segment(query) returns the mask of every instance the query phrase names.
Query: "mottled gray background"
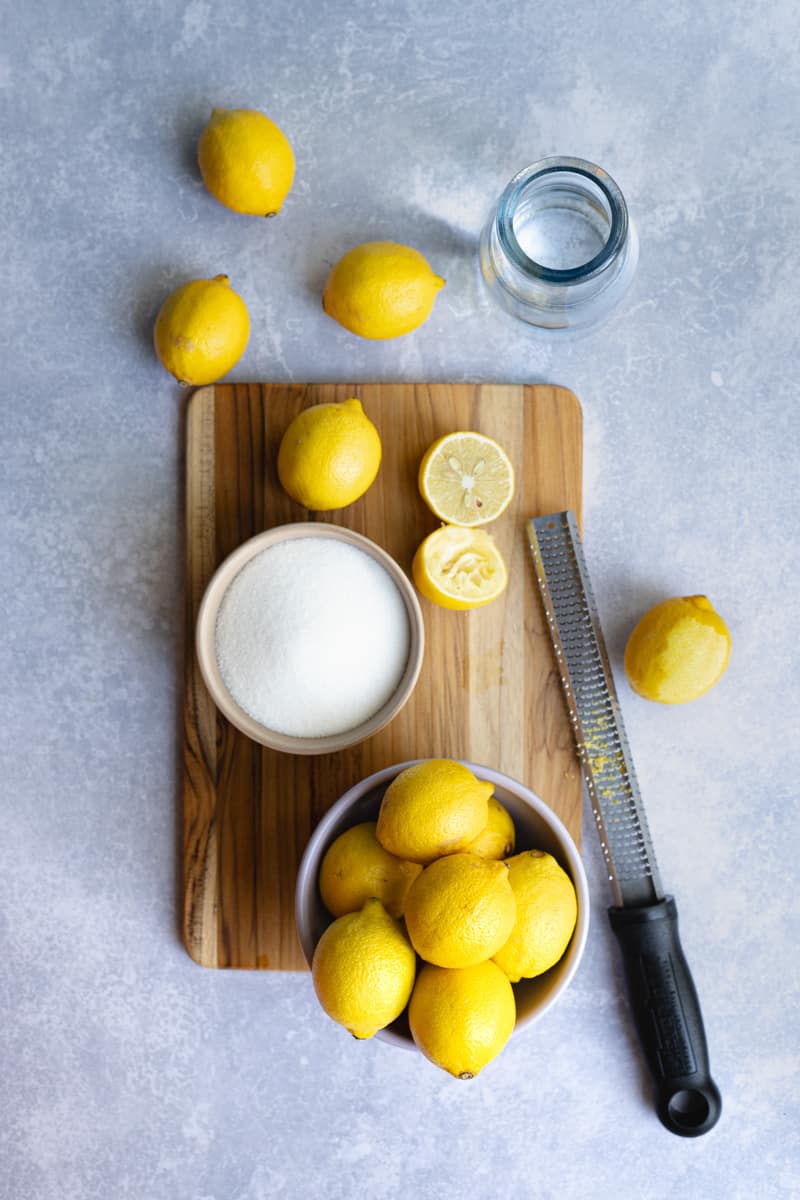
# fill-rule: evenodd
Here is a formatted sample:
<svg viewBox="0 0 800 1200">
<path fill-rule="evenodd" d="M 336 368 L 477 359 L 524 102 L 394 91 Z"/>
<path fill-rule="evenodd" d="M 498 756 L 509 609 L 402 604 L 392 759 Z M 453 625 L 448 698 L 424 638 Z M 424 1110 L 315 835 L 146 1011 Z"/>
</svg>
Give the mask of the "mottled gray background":
<svg viewBox="0 0 800 1200">
<path fill-rule="evenodd" d="M 790 0 L 486 5 L 467 0 L 364 2 L 162 0 L 123 5 L 3 2 L 0 26 L 2 335 L 2 833 L 0 837 L 0 1195 L 11 1200 L 263 1200 L 268 1197 L 648 1197 L 798 1197 L 798 980 L 796 680 L 797 492 L 799 21 Z M 664 876 L 678 898 L 726 1110 L 715 1132 L 692 1143 L 668 1135 L 655 1120 L 625 1004 L 597 846 L 587 823 L 585 843 L 595 914 L 586 960 L 565 1000 L 468 1087 L 378 1042 L 357 1045 L 318 1010 L 307 975 L 209 973 L 191 964 L 176 936 L 178 729 L 182 567 L 181 460 L 185 397 L 154 360 L 149 334 L 159 303 L 180 280 L 226 270 L 252 310 L 254 337 L 234 379 L 393 379 L 553 381 L 576 389 L 585 407 L 587 552 L 616 665 L 633 619 L 660 596 L 706 591 L 731 625 L 735 650 L 726 679 L 704 699 L 683 709 L 658 709 L 619 689 Z M 491 200 L 517 168 L 552 152 L 584 156 L 603 164 L 622 185 L 642 235 L 639 277 L 627 306 L 599 336 L 571 345 L 540 343 L 485 303 L 474 277 L 474 241 Z M 323 316 L 318 293 L 331 261 L 368 236 L 412 241 L 448 279 L 431 321 L 411 337 L 387 345 L 358 342 Z M 262 107 L 284 126 L 298 154 L 297 182 L 279 219 L 267 223 L 231 215 L 205 193 L 194 165 L 194 141 L 213 104 Z"/>
</svg>

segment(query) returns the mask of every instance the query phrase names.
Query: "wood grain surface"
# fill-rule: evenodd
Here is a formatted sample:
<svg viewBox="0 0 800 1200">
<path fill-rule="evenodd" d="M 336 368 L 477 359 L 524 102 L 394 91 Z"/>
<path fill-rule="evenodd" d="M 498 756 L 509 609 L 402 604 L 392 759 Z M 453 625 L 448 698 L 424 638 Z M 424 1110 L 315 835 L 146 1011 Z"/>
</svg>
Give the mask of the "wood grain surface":
<svg viewBox="0 0 800 1200">
<path fill-rule="evenodd" d="M 428 756 L 463 758 L 492 766 L 527 784 L 557 812 L 580 845 L 581 779 L 555 664 L 533 578 L 524 528 L 526 518 L 570 507 L 581 516 L 582 417 L 577 397 L 565 389 L 547 386 L 411 384 L 337 385 L 241 384 L 202 388 L 190 398 L 187 421 L 187 549 L 184 782 L 183 803 L 183 937 L 192 959 L 208 967 L 305 969 L 294 925 L 294 889 L 297 866 L 310 833 L 323 812 L 355 781 L 391 763 Z M 380 543 L 407 571 L 418 543 L 439 524 L 418 495 L 415 477 L 423 452 L 437 436 L 459 429 L 479 430 L 503 444 L 518 471 L 513 504 L 491 529 L 509 564 L 510 584 L 503 598 L 473 613 L 450 613 L 422 600 L 427 639 L 425 663 L 412 699 L 390 725 L 368 741 L 339 754 L 308 758 L 277 753 L 251 742 L 219 715 L 203 684 L 194 654 L 194 625 L 204 587 L 217 565 L 244 540 L 269 526 L 314 518 L 350 527 Z M 283 492 L 276 475 L 277 450 L 284 430 L 301 407 L 357 395 L 381 434 L 385 454 L 376 484 L 355 504 L 338 512 L 311 515 Z"/>
</svg>

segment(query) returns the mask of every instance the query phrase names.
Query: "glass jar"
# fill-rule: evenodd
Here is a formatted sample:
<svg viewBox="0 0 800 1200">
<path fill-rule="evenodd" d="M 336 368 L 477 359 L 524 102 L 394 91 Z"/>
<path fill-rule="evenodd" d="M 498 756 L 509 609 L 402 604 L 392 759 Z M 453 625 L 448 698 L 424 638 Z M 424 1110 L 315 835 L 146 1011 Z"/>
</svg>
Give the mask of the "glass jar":
<svg viewBox="0 0 800 1200">
<path fill-rule="evenodd" d="M 638 240 L 620 189 L 605 171 L 593 164 L 577 158 L 557 157 L 540 160 L 518 173 L 505 188 L 482 234 L 480 244 L 481 273 L 492 294 L 506 310 L 537 328 L 562 334 L 587 332 L 602 323 L 619 303 L 634 277 L 638 256 Z"/>
</svg>

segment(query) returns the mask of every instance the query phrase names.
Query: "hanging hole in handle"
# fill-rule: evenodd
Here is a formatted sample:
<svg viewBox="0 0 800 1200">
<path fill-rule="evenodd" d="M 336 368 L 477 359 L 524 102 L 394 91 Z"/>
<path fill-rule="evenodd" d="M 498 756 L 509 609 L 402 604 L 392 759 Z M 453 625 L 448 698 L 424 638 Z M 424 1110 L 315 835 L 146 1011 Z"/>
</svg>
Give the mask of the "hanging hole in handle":
<svg viewBox="0 0 800 1200">
<path fill-rule="evenodd" d="M 710 1106 L 707 1098 L 702 1092 L 689 1089 L 684 1089 L 675 1093 L 668 1101 L 668 1112 L 671 1119 L 676 1125 L 686 1129 L 693 1129 L 703 1124 L 709 1116 Z"/>
</svg>

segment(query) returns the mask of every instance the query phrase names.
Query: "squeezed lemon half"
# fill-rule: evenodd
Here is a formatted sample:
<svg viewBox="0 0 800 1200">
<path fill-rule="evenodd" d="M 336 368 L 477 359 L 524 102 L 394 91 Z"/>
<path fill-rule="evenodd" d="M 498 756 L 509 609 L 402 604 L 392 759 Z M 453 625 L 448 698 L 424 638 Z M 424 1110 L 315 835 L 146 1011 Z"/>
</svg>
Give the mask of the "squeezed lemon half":
<svg viewBox="0 0 800 1200">
<path fill-rule="evenodd" d="M 412 564 L 412 573 L 415 584 L 422 595 L 442 607 L 453 610 L 468 610 L 485 605 L 498 598 L 507 587 L 508 573 L 505 561 L 493 538 L 485 530 L 446 525 L 430 534 L 419 546 Z"/>
</svg>

